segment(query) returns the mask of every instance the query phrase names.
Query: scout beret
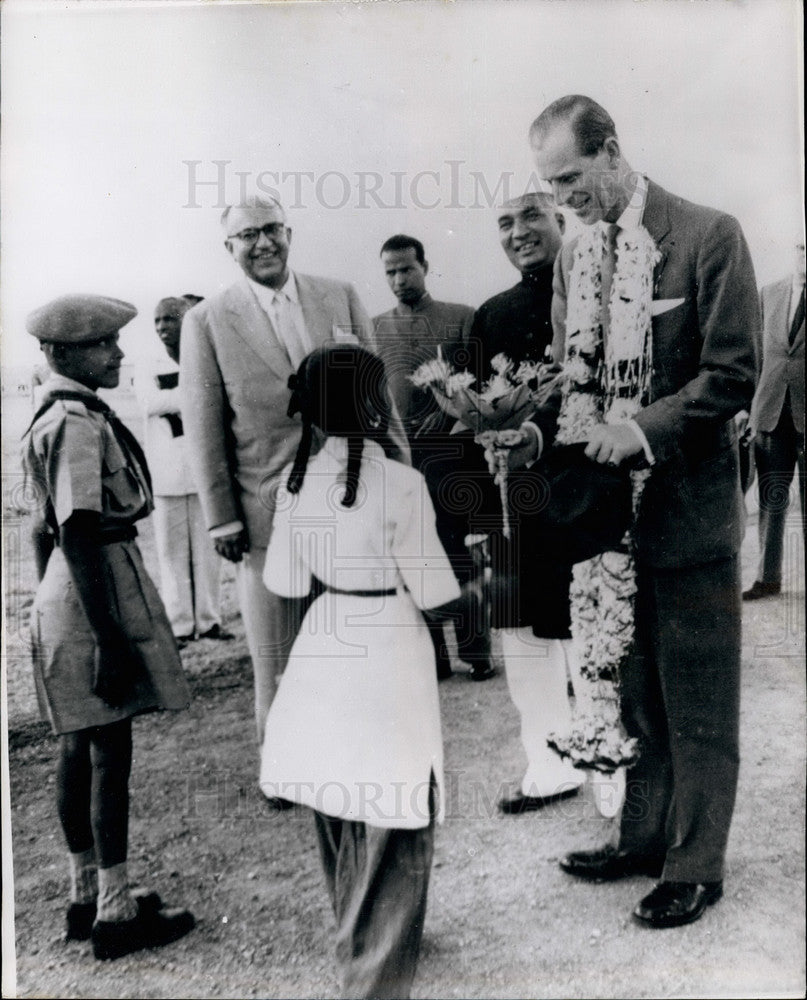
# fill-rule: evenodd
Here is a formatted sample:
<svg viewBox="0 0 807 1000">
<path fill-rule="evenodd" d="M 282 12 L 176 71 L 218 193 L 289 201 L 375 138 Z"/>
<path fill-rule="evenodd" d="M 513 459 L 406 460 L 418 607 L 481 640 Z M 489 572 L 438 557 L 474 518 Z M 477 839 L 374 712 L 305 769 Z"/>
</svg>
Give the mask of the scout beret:
<svg viewBox="0 0 807 1000">
<path fill-rule="evenodd" d="M 137 315 L 137 309 L 129 303 L 110 297 L 85 294 L 72 294 L 57 298 L 30 313 L 26 320 L 27 331 L 42 342 L 70 344 L 92 343 L 118 331 Z"/>
</svg>

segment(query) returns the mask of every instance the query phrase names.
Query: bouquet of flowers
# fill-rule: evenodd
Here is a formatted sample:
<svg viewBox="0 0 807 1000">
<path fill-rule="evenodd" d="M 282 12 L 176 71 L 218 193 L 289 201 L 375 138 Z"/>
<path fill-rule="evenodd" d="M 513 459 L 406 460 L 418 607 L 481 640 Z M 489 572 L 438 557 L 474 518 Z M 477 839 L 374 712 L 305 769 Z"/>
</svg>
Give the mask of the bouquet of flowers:
<svg viewBox="0 0 807 1000">
<path fill-rule="evenodd" d="M 557 368 L 551 364 L 525 361 L 517 366 L 503 354 L 498 354 L 490 361 L 494 374 L 477 390 L 471 388 L 477 379 L 468 371 L 457 372 L 444 360 L 438 346 L 438 356 L 420 366 L 410 377 L 413 384 L 430 390 L 441 409 L 456 420 L 458 424 L 475 432 L 477 442 L 494 451 L 497 465 L 496 481 L 499 485 L 503 517 L 503 533 L 508 539 L 511 535 L 507 497 L 507 448 L 498 436 L 500 431 L 519 427 L 549 393 L 557 380 Z"/>
</svg>

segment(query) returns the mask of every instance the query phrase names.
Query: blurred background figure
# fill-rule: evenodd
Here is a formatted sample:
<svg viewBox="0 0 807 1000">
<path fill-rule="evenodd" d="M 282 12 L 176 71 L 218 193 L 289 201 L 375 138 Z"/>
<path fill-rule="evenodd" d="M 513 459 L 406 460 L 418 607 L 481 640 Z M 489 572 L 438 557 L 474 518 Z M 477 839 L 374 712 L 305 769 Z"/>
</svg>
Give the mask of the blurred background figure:
<svg viewBox="0 0 807 1000">
<path fill-rule="evenodd" d="M 406 431 L 414 467 L 426 475 L 436 512 L 438 533 L 460 583 L 481 578 L 474 557 L 480 553 L 465 544 L 470 532 L 467 504 L 460 510 L 445 488 L 446 459 L 470 440 L 449 435 L 455 421 L 442 412 L 428 389 L 415 386 L 409 378 L 419 366 L 440 356 L 459 372 L 469 366 L 468 340 L 474 313 L 470 306 L 433 300 L 425 286 L 429 265 L 422 242 L 413 237 L 398 233 L 385 241 L 379 253 L 389 287 L 398 301 L 394 308 L 373 318 L 377 350 L 385 364 L 391 394 Z M 491 662 L 489 616 L 482 608 L 472 621 L 455 623 L 459 658 L 469 663 L 471 680 L 487 680 L 496 674 Z M 443 625 L 434 621 L 428 625 L 435 650 L 438 679 L 447 679 L 453 675 L 445 643 Z M 486 600 L 480 579 L 480 600 Z"/>
<path fill-rule="evenodd" d="M 742 597 L 747 601 L 775 595 L 781 592 L 784 535 L 794 468 L 798 470 L 802 531 L 804 522 L 804 452 L 805 244 L 801 242 L 795 246 L 794 274 L 762 288 L 761 301 L 764 328 L 762 372 L 752 405 L 750 425 L 754 440 L 754 454 L 758 479 L 759 503 L 759 537 L 760 559 L 755 581 Z"/>
<path fill-rule="evenodd" d="M 182 318 L 195 302 L 202 301 L 198 295 L 162 298 L 155 308 L 154 322 L 157 334 L 166 352 L 165 357 L 145 367 L 137 380 L 137 392 L 146 420 L 146 452 L 154 483 L 154 524 L 161 583 L 161 593 L 174 634 L 181 644 L 199 638 L 226 640 L 234 637 L 222 630 L 220 611 L 220 558 L 206 530 L 195 483 L 186 451 L 179 396 L 179 361 Z"/>
</svg>

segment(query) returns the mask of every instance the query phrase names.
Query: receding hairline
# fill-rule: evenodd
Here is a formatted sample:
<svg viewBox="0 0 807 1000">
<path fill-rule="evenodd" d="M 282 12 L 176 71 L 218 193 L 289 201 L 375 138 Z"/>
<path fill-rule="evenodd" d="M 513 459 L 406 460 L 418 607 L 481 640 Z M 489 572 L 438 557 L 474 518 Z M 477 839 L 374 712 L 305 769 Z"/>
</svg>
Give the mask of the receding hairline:
<svg viewBox="0 0 807 1000">
<path fill-rule="evenodd" d="M 284 224 L 287 222 L 285 210 L 279 200 L 270 196 L 256 195 L 247 197 L 246 199 L 238 203 L 226 206 L 223 211 L 220 217 L 220 224 L 226 229 L 230 213 L 234 210 L 248 210 L 253 209 L 276 210 L 280 212 L 282 216 Z"/>
<path fill-rule="evenodd" d="M 497 216 L 510 209 L 520 208 L 524 205 L 539 202 L 548 210 L 555 211 L 557 208 L 553 195 L 549 192 L 543 191 L 532 191 L 507 199 L 496 206 L 494 210 Z"/>
<path fill-rule="evenodd" d="M 530 144 L 534 146 L 551 130 L 560 125 L 568 125 L 574 136 L 580 152 L 589 154 L 602 148 L 606 139 L 612 136 L 617 137 L 616 126 L 607 110 L 594 99 L 582 94 L 573 94 L 557 99 L 545 108 L 533 121 L 528 132 Z"/>
</svg>

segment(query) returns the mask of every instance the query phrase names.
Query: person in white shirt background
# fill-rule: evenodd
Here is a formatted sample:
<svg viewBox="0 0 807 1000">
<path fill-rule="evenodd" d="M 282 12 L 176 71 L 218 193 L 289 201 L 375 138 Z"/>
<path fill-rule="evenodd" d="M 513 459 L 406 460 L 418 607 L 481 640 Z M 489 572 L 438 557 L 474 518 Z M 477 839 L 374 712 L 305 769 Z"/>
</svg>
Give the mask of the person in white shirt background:
<svg viewBox="0 0 807 1000">
<path fill-rule="evenodd" d="M 199 297 L 165 297 L 156 304 L 154 319 L 156 332 L 165 349 L 165 356 L 144 366 L 136 381 L 136 391 L 144 412 L 146 427 L 146 452 L 153 477 L 155 498 L 154 525 L 162 593 L 173 631 L 180 645 L 198 638 L 225 640 L 234 638 L 221 627 L 220 598 L 220 558 L 206 531 L 196 486 L 186 449 L 179 399 L 179 359 L 182 316 Z"/>
</svg>

